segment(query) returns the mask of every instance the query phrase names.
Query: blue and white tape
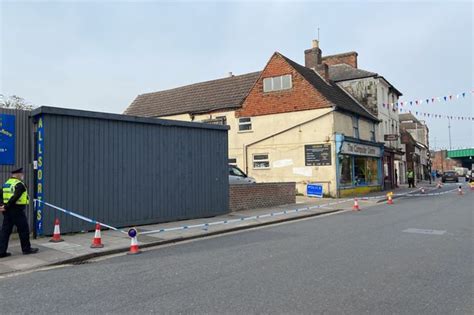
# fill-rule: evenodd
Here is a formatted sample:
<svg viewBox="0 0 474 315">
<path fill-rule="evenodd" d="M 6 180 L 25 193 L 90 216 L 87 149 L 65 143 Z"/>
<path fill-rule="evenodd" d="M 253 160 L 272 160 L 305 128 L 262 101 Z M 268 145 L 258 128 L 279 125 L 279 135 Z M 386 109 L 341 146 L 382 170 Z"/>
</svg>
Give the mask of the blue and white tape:
<svg viewBox="0 0 474 315">
<path fill-rule="evenodd" d="M 351 202 L 355 199 L 351 198 L 331 202 L 324 204 L 290 210 L 286 210 L 258 215 L 227 220 L 217 221 L 199 224 L 179 226 L 179 227 L 164 228 L 141 232 L 138 234 L 145 235 L 184 230 L 196 228 L 201 228 L 206 230 L 211 226 L 234 223 L 251 220 L 255 220 L 263 218 L 279 216 L 302 212 L 320 208 L 323 208 L 348 202 Z M 106 224 L 65 209 L 59 207 L 43 201 L 35 199 L 35 202 L 40 202 L 47 206 L 85 221 L 94 224 L 99 224 L 104 227 L 126 234 L 126 231 Z M 412 197 L 416 197 L 437 196 L 447 194 L 457 190 L 457 188 L 446 191 L 433 193 L 414 194 L 410 192 L 399 194 L 394 194 L 391 196 L 403 197 L 401 196 Z M 382 199 L 386 198 L 386 195 L 378 195 L 380 196 L 364 197 L 357 198 L 360 200 L 369 200 Z"/>
<path fill-rule="evenodd" d="M 104 227 L 108 228 L 112 230 L 119 231 L 123 233 L 127 233 L 124 231 L 114 227 L 98 221 L 81 215 L 76 213 L 59 207 L 43 201 L 41 200 L 35 199 L 35 202 L 38 202 L 43 204 L 47 206 L 60 211 L 67 214 L 75 217 L 84 221 L 94 224 L 99 224 Z"/>
</svg>

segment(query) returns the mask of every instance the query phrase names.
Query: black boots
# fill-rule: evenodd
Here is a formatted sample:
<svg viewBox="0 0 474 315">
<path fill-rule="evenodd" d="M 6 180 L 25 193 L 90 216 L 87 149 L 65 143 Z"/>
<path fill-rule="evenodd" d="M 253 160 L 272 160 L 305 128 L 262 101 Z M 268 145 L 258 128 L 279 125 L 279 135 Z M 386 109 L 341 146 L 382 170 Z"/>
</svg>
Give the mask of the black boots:
<svg viewBox="0 0 474 315">
<path fill-rule="evenodd" d="M 23 252 L 24 255 L 34 254 L 38 252 L 40 250 L 37 248 L 31 248 L 28 250 Z"/>
</svg>

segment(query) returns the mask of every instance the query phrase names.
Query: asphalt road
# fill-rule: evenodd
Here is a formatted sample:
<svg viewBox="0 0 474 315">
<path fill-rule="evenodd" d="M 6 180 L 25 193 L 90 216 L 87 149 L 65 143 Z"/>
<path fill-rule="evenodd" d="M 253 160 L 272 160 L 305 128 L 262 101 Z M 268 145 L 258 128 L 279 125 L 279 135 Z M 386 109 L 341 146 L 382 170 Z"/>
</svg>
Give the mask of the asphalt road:
<svg viewBox="0 0 474 315">
<path fill-rule="evenodd" d="M 356 212 L 349 212 L 294 222 L 156 249 L 136 256 L 121 256 L 87 264 L 37 272 L 0 279 L 0 313 L 164 313 L 251 314 L 255 313 L 308 314 L 474 314 L 473 210 L 474 192 L 468 192 L 463 196 L 452 194 L 435 197 L 415 197 L 396 199 L 393 206 L 382 204 Z"/>
</svg>

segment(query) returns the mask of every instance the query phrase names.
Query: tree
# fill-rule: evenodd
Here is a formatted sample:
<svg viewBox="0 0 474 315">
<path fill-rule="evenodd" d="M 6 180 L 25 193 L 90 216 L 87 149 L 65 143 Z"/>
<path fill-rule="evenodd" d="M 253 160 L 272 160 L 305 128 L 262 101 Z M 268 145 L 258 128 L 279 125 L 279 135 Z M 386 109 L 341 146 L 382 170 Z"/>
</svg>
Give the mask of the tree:
<svg viewBox="0 0 474 315">
<path fill-rule="evenodd" d="M 0 94 L 0 107 L 5 108 L 15 109 L 26 110 L 32 110 L 35 106 L 31 104 L 21 97 L 14 95 L 9 96 L 2 94 Z"/>
</svg>

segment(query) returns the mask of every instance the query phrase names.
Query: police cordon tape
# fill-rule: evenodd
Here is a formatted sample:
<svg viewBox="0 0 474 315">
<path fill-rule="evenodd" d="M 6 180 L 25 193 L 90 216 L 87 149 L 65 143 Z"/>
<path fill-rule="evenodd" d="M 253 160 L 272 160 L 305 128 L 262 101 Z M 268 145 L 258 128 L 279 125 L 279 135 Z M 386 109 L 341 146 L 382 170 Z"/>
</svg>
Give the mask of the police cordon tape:
<svg viewBox="0 0 474 315">
<path fill-rule="evenodd" d="M 349 198 L 324 204 L 289 210 L 285 210 L 277 212 L 273 212 L 265 214 L 246 217 L 242 217 L 237 219 L 224 220 L 205 223 L 168 228 L 164 228 L 141 232 L 138 234 L 141 235 L 154 234 L 196 228 L 202 228 L 206 230 L 211 226 L 233 223 L 271 217 L 293 214 L 320 208 L 323 208 L 348 202 L 353 201 L 355 198 Z M 123 230 L 84 216 L 51 204 L 41 200 L 35 199 L 35 202 L 40 202 L 47 206 L 92 224 L 98 224 L 102 226 L 128 235 L 128 231 Z M 392 197 L 396 196 L 397 197 L 416 197 L 437 196 L 447 194 L 459 190 L 457 188 L 446 191 L 433 193 L 414 194 L 410 192 L 399 194 L 391 194 Z M 357 200 L 367 200 L 384 199 L 388 197 L 385 195 L 378 195 L 380 196 L 362 197 L 358 197 Z"/>
<path fill-rule="evenodd" d="M 35 199 L 34 202 L 39 202 L 47 206 L 62 212 L 70 215 L 87 222 L 94 224 L 98 224 L 104 227 L 108 228 L 112 230 L 121 232 L 127 234 L 127 232 L 123 230 L 114 227 L 98 221 L 81 215 L 76 213 L 59 207 L 43 201 L 41 200 Z"/>
</svg>

